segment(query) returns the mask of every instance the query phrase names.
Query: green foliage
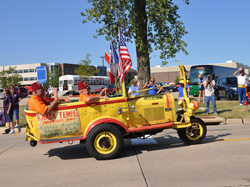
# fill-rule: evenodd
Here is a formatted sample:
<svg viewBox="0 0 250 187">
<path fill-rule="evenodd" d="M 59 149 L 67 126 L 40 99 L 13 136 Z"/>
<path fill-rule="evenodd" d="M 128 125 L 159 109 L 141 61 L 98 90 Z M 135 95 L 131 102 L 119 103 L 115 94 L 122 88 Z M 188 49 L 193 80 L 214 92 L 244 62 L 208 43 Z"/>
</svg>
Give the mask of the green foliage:
<svg viewBox="0 0 250 187">
<path fill-rule="evenodd" d="M 14 67 L 9 67 L 9 69 L 8 70 L 4 70 L 0 72 L 0 82 L 3 88 L 9 88 L 11 85 L 16 86 L 21 86 L 20 80 L 21 81 L 23 80 L 21 76 L 22 75 L 20 75 L 16 73 L 15 74 L 11 72 L 16 72 L 16 67 L 12 68 Z"/>
<path fill-rule="evenodd" d="M 177 83 L 180 81 L 178 76 L 176 76 L 176 78 L 174 82 Z"/>
<path fill-rule="evenodd" d="M 86 60 L 81 60 L 81 62 L 78 62 L 79 66 L 80 67 L 75 69 L 75 73 L 86 80 L 88 80 L 89 77 L 92 76 L 96 75 L 99 71 L 100 70 L 93 68 L 95 67 L 90 66 L 91 62 L 90 57 L 91 55 L 88 53 L 87 52 L 85 59 Z"/>
<path fill-rule="evenodd" d="M 92 3 L 92 7 L 81 13 L 85 18 L 82 23 L 90 22 L 102 24 L 100 28 L 96 30 L 95 38 L 98 35 L 105 35 L 107 41 L 115 37 L 118 42 L 118 29 L 120 29 L 125 37 L 124 39 L 130 42 L 134 39 L 137 51 L 137 56 L 144 56 L 145 59 L 138 58 L 138 66 L 149 65 L 149 55 L 152 51 L 159 50 L 161 51 L 160 58 L 164 60 L 163 64 L 167 63 L 166 59 L 175 57 L 177 53 L 181 51 L 188 55 L 188 53 L 185 48 L 188 45 L 181 39 L 187 32 L 182 21 L 179 20 L 180 16 L 177 12 L 179 8 L 172 0 L 158 0 L 160 1 L 152 0 L 110 0 L 106 1 L 102 0 L 88 0 L 89 3 Z M 187 4 L 189 4 L 189 0 L 183 0 Z"/>
<path fill-rule="evenodd" d="M 57 68 L 52 72 L 49 72 L 47 69 L 47 83 L 43 84 L 44 89 L 48 89 L 50 86 L 53 87 L 58 87 L 59 84 L 60 70 L 61 69 Z"/>
</svg>

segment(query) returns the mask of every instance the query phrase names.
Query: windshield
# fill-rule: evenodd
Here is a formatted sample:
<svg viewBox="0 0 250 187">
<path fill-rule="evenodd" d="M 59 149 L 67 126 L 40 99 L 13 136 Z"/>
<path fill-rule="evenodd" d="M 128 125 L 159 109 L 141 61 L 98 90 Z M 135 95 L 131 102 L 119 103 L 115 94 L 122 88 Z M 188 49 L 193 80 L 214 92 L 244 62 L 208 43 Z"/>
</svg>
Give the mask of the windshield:
<svg viewBox="0 0 250 187">
<path fill-rule="evenodd" d="M 59 81 L 59 84 L 62 85 L 63 83 L 63 81 Z"/>
<path fill-rule="evenodd" d="M 206 77 L 209 73 L 211 76 L 212 72 L 212 67 L 204 67 L 201 66 L 197 67 L 192 67 L 190 70 L 189 83 L 190 85 L 194 84 L 192 85 L 196 84 L 198 85 L 197 83 L 198 75 L 201 74 L 204 76 L 202 77 Z"/>
<path fill-rule="evenodd" d="M 228 78 L 228 85 L 237 85 L 237 78 L 235 77 L 231 77 L 233 78 Z"/>
<path fill-rule="evenodd" d="M 102 89 L 107 88 L 108 88 L 108 85 L 106 85 L 102 87 Z"/>
</svg>

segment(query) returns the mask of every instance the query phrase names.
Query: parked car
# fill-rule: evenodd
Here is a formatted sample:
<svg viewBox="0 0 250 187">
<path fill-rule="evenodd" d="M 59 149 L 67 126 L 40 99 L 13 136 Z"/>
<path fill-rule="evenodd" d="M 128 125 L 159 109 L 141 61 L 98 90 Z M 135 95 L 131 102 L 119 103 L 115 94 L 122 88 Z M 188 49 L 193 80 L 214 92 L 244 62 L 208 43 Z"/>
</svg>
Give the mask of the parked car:
<svg viewBox="0 0 250 187">
<path fill-rule="evenodd" d="M 237 78 L 233 76 L 228 76 L 226 77 L 219 77 L 216 84 L 215 95 L 217 100 L 219 100 L 221 98 L 226 98 L 227 100 L 238 99 L 238 89 Z M 250 90 L 250 85 L 248 85 L 247 88 L 247 90 Z"/>
<path fill-rule="evenodd" d="M 15 87 L 15 92 L 20 93 L 23 97 L 27 97 L 29 92 L 26 88 L 19 87 Z"/>
<path fill-rule="evenodd" d="M 107 93 L 110 95 L 115 95 L 116 93 L 116 88 L 114 84 L 108 84 L 110 85 L 106 85 L 99 89 L 97 89 L 93 92 L 96 94 L 98 94 L 103 90 L 101 89 L 107 88 Z"/>
<path fill-rule="evenodd" d="M 28 94 L 32 94 L 32 90 L 31 86 L 25 86 L 24 88 L 28 90 Z"/>
<path fill-rule="evenodd" d="M 0 88 L 0 99 L 3 99 L 4 98 L 3 89 L 4 88 Z"/>
<path fill-rule="evenodd" d="M 178 90 L 178 89 L 174 83 L 167 83 L 169 86 L 166 87 L 166 91 L 173 92 L 177 92 Z"/>
</svg>

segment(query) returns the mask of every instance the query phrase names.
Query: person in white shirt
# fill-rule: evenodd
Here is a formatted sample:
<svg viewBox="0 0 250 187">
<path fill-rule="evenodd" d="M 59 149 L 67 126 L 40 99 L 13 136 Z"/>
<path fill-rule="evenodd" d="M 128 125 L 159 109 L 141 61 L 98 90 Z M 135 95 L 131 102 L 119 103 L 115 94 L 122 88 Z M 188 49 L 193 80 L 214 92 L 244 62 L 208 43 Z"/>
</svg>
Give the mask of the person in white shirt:
<svg viewBox="0 0 250 187">
<path fill-rule="evenodd" d="M 140 89 L 140 88 L 138 84 L 138 81 L 134 79 L 132 82 L 132 84 L 129 89 L 128 91 L 128 95 L 129 94 L 132 96 L 139 96 L 140 94 L 140 92 L 136 92 L 135 91 L 141 90 Z M 135 92 L 134 94 L 131 92 Z"/>
<path fill-rule="evenodd" d="M 207 77 L 204 82 L 205 92 L 205 104 L 206 110 L 205 112 L 207 116 L 209 113 L 209 103 L 211 99 L 213 111 L 216 116 L 217 114 L 216 101 L 214 91 L 215 93 L 215 82 L 216 81 L 212 80 L 211 75 L 207 75 Z"/>
<path fill-rule="evenodd" d="M 238 91 L 240 103 L 241 106 L 246 100 L 247 87 L 246 87 L 249 82 L 249 80 L 247 76 L 245 75 L 244 70 L 243 68 L 239 68 L 233 75 L 237 78 L 238 86 Z M 239 71 L 240 73 L 240 75 L 236 75 Z M 243 99 L 243 103 L 242 101 Z"/>
</svg>

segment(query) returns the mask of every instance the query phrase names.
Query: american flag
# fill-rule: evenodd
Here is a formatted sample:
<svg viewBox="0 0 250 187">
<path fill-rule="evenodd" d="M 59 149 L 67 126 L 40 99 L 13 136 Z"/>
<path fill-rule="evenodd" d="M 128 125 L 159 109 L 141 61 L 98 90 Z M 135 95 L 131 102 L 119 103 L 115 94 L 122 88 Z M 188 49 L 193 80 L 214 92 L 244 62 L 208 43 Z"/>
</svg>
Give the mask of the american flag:
<svg viewBox="0 0 250 187">
<path fill-rule="evenodd" d="M 132 61 L 130 57 L 129 52 L 126 45 L 124 40 L 122 36 L 120 30 L 119 32 L 119 36 L 120 40 L 119 47 L 119 58 L 118 71 L 119 69 L 118 74 L 119 78 L 120 76 L 120 81 L 123 82 L 124 78 L 128 72 L 132 65 Z"/>
</svg>

